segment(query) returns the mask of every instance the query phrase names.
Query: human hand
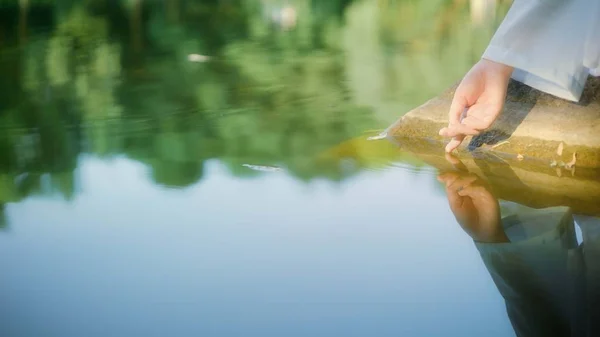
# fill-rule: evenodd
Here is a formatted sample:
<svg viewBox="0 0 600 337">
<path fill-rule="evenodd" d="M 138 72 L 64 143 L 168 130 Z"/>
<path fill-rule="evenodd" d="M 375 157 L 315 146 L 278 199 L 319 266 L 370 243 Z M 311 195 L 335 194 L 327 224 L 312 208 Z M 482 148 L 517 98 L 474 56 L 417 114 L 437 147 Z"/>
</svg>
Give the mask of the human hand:
<svg viewBox="0 0 600 337">
<path fill-rule="evenodd" d="M 457 88 L 449 112 L 449 122 L 448 127 L 441 129 L 439 135 L 453 139 L 447 144 L 445 151 L 449 153 L 455 150 L 462 142 L 466 136 L 476 135 L 490 127 L 500 114 L 503 108 L 506 96 L 508 84 L 513 71 L 512 67 L 488 60 L 482 59 L 467 73 Z"/>
<path fill-rule="evenodd" d="M 451 209 L 457 221 L 464 231 L 476 241 L 481 242 L 509 242 L 505 234 L 501 224 L 500 209 L 498 199 L 494 197 L 486 183 L 476 175 L 465 171 L 462 172 L 451 172 L 440 174 L 437 179 L 445 184 L 448 201 Z M 457 159 L 448 154 L 447 159 L 456 167 L 464 167 L 464 165 Z"/>
</svg>

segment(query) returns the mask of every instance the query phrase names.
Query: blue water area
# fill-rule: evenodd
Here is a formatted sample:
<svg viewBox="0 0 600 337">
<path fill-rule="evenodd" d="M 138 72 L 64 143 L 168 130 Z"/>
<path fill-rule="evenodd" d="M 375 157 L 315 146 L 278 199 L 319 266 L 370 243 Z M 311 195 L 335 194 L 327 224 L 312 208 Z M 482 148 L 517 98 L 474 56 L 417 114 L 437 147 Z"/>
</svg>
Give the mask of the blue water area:
<svg viewBox="0 0 600 337">
<path fill-rule="evenodd" d="M 510 4 L 506 0 L 458 1 L 293 0 L 43 1 L 0 1 L 0 337 L 327 336 L 505 336 L 594 335 L 596 285 L 597 218 L 578 218 L 567 207 L 535 210 L 501 198 L 471 173 L 458 171 L 443 176 L 420 155 L 406 151 L 389 138 L 368 140 L 404 114 L 454 84 L 479 57 Z"/>
</svg>

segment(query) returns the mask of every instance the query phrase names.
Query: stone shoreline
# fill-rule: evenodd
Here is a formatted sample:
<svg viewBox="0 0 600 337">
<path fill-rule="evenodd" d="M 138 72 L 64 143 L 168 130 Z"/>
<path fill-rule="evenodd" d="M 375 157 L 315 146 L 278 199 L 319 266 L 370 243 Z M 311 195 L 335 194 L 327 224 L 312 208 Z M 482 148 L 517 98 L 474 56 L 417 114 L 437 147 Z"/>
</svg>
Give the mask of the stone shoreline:
<svg viewBox="0 0 600 337">
<path fill-rule="evenodd" d="M 478 136 L 467 138 L 457 151 L 464 154 L 478 149 L 491 151 L 502 157 L 520 158 L 537 163 L 541 166 L 561 166 L 572 161 L 574 152 L 576 155 L 576 166 L 584 168 L 600 168 L 600 78 L 590 77 L 581 100 L 577 103 L 569 102 L 535 90 L 514 81 L 510 83 L 506 105 L 502 115 L 490 130 Z M 447 140 L 437 135 L 439 129 L 446 126 L 448 119 L 447 115 L 456 85 L 437 97 L 409 112 L 388 128 L 385 132 L 390 137 L 421 139 L 424 141 L 438 143 L 441 150 Z M 562 148 L 561 155 L 557 153 L 560 146 Z"/>
<path fill-rule="evenodd" d="M 590 78 L 581 101 L 574 103 L 556 98 L 515 82 L 510 83 L 505 111 L 490 130 L 479 136 L 467 138 L 455 154 L 464 164 L 463 170 L 476 174 L 488 182 L 496 196 L 503 200 L 512 201 L 534 208 L 543 208 L 557 206 L 568 206 L 576 213 L 590 215 L 600 215 L 600 78 Z M 447 141 L 438 135 L 439 129 L 447 125 L 447 115 L 456 85 L 439 96 L 412 110 L 383 132 L 387 139 L 398 145 L 400 150 L 409 152 L 440 171 L 458 170 L 445 159 L 444 146 Z M 576 152 L 576 163 L 571 165 Z"/>
</svg>

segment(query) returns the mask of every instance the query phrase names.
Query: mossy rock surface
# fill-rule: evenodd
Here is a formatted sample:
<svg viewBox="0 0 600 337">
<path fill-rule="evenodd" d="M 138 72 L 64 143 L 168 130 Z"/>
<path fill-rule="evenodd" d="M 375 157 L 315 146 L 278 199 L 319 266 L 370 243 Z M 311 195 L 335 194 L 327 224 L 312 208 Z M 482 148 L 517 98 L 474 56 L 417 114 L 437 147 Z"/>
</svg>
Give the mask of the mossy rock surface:
<svg viewBox="0 0 600 337">
<path fill-rule="evenodd" d="M 462 170 L 477 174 L 489 183 L 495 195 L 500 199 L 517 202 L 530 207 L 539 208 L 558 206 L 569 206 L 575 213 L 600 216 L 600 78 L 590 78 L 580 102 L 574 103 L 548 95 L 516 82 L 510 83 L 506 106 L 502 115 L 490 130 L 479 136 L 467 138 L 455 154 L 463 163 Z M 400 150 L 409 152 L 440 171 L 457 170 L 445 157 L 444 146 L 447 140 L 437 135 L 439 129 L 447 125 L 448 112 L 456 86 L 450 89 L 407 114 L 387 129 L 388 140 L 396 144 Z M 575 153 L 577 158 L 573 166 L 573 157 Z"/>
<path fill-rule="evenodd" d="M 459 148 L 458 152 L 471 152 L 484 149 L 494 152 L 501 156 L 524 158 L 541 166 L 547 166 L 571 163 L 576 153 L 576 166 L 583 168 L 600 168 L 600 78 L 590 77 L 580 101 L 576 103 L 556 98 L 514 81 L 510 83 L 505 107 L 503 113 L 490 130 L 476 137 L 469 137 Z M 388 135 L 394 137 L 420 139 L 430 142 L 438 143 L 442 152 L 446 140 L 438 135 L 439 129 L 447 125 L 449 109 L 456 85 L 437 97 L 409 112 L 387 129 Z M 558 151 L 560 146 L 563 151 Z"/>
</svg>

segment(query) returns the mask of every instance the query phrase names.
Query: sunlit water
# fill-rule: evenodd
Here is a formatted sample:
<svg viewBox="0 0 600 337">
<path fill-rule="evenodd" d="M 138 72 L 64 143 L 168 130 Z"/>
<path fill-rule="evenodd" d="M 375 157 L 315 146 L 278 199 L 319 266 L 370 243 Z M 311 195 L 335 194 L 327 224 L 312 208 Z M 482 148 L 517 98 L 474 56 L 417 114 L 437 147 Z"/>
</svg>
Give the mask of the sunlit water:
<svg viewBox="0 0 600 337">
<path fill-rule="evenodd" d="M 466 3 L 454 6 L 452 1 L 406 1 L 395 4 L 375 1 L 292 1 L 292 11 L 276 1 L 221 2 L 213 1 L 149 3 L 92 1 L 88 7 L 64 1 L 52 6 L 31 1 L 27 7 L 0 5 L 0 27 L 1 106 L 0 123 L 0 337 L 141 336 L 515 336 L 505 303 L 479 248 L 457 223 L 435 169 L 379 140 L 365 141 L 404 113 L 456 81 L 481 52 L 507 5 L 490 1 L 471 14 Z M 503 210 L 520 211 L 519 205 L 503 204 Z"/>
</svg>

